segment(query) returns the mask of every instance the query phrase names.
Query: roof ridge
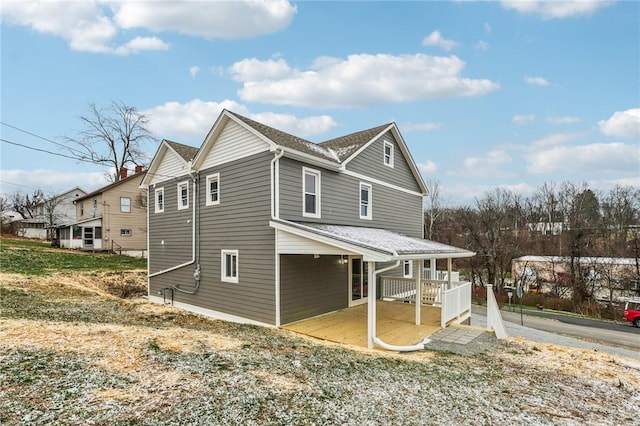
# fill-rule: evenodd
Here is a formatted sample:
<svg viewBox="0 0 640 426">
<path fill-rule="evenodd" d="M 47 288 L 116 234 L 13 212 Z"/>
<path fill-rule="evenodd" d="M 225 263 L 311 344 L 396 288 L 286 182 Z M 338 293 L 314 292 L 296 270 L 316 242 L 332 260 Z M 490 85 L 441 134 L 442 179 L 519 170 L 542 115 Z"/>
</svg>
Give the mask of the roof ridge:
<svg viewBox="0 0 640 426">
<path fill-rule="evenodd" d="M 332 149 L 324 147 L 319 144 L 283 131 L 259 122 L 231 111 L 227 110 L 228 113 L 239 119 L 277 144 L 297 150 L 311 155 L 320 156 L 339 163 L 340 159 Z"/>
</svg>

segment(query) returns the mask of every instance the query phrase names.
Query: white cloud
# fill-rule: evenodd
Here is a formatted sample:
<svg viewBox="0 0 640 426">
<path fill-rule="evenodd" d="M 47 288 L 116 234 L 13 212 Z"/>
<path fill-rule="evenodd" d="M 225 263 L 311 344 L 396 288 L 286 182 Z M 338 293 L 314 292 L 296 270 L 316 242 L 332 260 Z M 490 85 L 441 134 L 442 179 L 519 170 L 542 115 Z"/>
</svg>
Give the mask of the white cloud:
<svg viewBox="0 0 640 426">
<path fill-rule="evenodd" d="M 6 195 L 19 191 L 23 193 L 29 193 L 36 189 L 40 189 L 47 195 L 53 195 L 73 188 L 77 186 L 84 190 L 89 192 L 110 183 L 107 179 L 107 173 L 98 171 L 94 172 L 83 172 L 74 170 L 66 172 L 48 169 L 24 170 L 0 170 L 0 180 L 2 180 L 2 193 Z"/>
<path fill-rule="evenodd" d="M 570 116 L 566 116 L 562 117 L 547 117 L 546 120 L 548 123 L 555 124 L 569 124 L 578 123 L 582 121 L 580 117 Z"/>
<path fill-rule="evenodd" d="M 170 46 L 158 37 L 138 36 L 124 43 L 117 42 L 118 37 L 133 29 L 138 29 L 157 32 L 177 32 L 198 37 L 233 39 L 252 37 L 282 30 L 289 25 L 296 13 L 296 7 L 285 0 L 207 2 L 203 1 L 163 2 L 143 1 L 139 2 L 99 1 L 76 1 L 72 3 L 60 1 L 20 2 L 15 1 L 3 2 L 0 11 L 3 23 L 29 27 L 38 32 L 51 34 L 67 40 L 71 49 L 85 52 L 126 55 L 147 50 L 166 50 Z"/>
<path fill-rule="evenodd" d="M 482 40 L 481 40 L 477 42 L 474 47 L 475 49 L 481 51 L 485 51 L 489 49 L 489 44 L 486 42 Z"/>
<path fill-rule="evenodd" d="M 492 32 L 492 28 L 489 23 L 485 22 L 483 26 L 483 27 L 485 34 L 490 34 Z"/>
<path fill-rule="evenodd" d="M 615 173 L 619 175 L 633 173 L 637 175 L 640 162 L 640 151 L 636 145 L 629 145 L 621 143 L 594 143 L 594 144 L 571 146 L 563 145 L 551 146 L 547 149 L 533 149 L 525 156 L 528 162 L 527 170 L 533 174 L 556 173 L 560 172 L 564 174 L 580 173 L 599 174 Z"/>
<path fill-rule="evenodd" d="M 254 37 L 279 31 L 285 29 L 292 21 L 298 9 L 285 0 L 270 0 L 268 1 L 226 1 L 142 2 L 138 1 L 130 2 L 116 3 L 114 21 L 123 29 L 142 28 L 157 32 L 177 32 L 188 35 L 202 37 L 209 39 L 238 39 Z"/>
<path fill-rule="evenodd" d="M 335 127 L 337 123 L 330 117 L 326 115 L 298 118 L 292 115 L 269 113 L 251 113 L 245 106 L 229 99 L 218 103 L 194 99 L 186 103 L 170 102 L 154 107 L 142 112 L 150 117 L 150 129 L 161 138 L 175 139 L 179 142 L 199 146 L 223 109 L 227 109 L 283 131 L 302 137 L 321 134 Z"/>
<path fill-rule="evenodd" d="M 427 162 L 417 164 L 419 170 L 424 174 L 428 175 L 432 175 L 436 173 L 438 169 L 436 163 L 430 160 L 425 161 Z"/>
<path fill-rule="evenodd" d="M 228 69 L 234 80 L 242 82 L 249 82 L 262 79 L 269 80 L 275 80 L 287 78 L 294 75 L 294 70 L 290 68 L 286 61 L 282 59 L 261 61 L 257 59 L 254 58 L 250 59 L 245 59 L 235 63 Z"/>
<path fill-rule="evenodd" d="M 522 125 L 530 123 L 534 121 L 535 121 L 535 115 L 528 114 L 530 115 L 515 115 L 512 119 L 513 123 L 517 125 Z"/>
<path fill-rule="evenodd" d="M 512 158 L 505 150 L 499 149 L 493 149 L 483 156 L 479 157 L 468 157 L 463 160 L 463 169 L 452 173 L 455 174 L 460 174 L 468 176 L 495 176 L 500 174 L 499 171 L 511 162 Z"/>
<path fill-rule="evenodd" d="M 640 108 L 637 108 L 624 111 L 615 112 L 609 119 L 600 121 L 598 123 L 601 132 L 607 135 L 632 138 L 640 138 Z"/>
<path fill-rule="evenodd" d="M 441 57 L 418 54 L 411 55 L 357 54 L 344 59 L 322 57 L 314 62 L 312 70 L 300 70 L 291 68 L 283 61 L 246 59 L 231 66 L 228 70 L 234 79 L 244 83 L 238 94 L 244 101 L 321 108 L 362 106 L 378 103 L 401 102 L 448 97 L 480 96 L 499 88 L 499 84 L 486 79 L 472 79 L 459 76 L 466 63 L 455 56 Z"/>
<path fill-rule="evenodd" d="M 534 85 L 542 87 L 550 86 L 552 84 L 551 83 L 542 77 L 533 77 L 525 76 L 524 79 L 528 84 Z"/>
<path fill-rule="evenodd" d="M 436 30 L 429 35 L 423 39 L 422 44 L 425 46 L 438 46 L 442 48 L 447 51 L 449 51 L 458 45 L 455 41 L 446 39 L 441 35 L 440 31 Z"/>
<path fill-rule="evenodd" d="M 558 19 L 584 15 L 589 15 L 604 7 L 609 6 L 614 1 L 592 0 L 568 0 L 560 1 L 538 0 L 529 0 L 525 1 L 519 0 L 513 0 L 509 1 L 501 1 L 504 8 L 516 10 L 522 14 L 538 15 L 545 19 Z"/>
<path fill-rule="evenodd" d="M 401 126 L 402 130 L 407 132 L 416 131 L 429 131 L 438 129 L 442 127 L 442 123 L 436 122 L 424 122 L 422 123 L 406 123 Z"/>
<path fill-rule="evenodd" d="M 189 68 L 189 73 L 191 77 L 195 77 L 200 71 L 200 67 L 196 66 L 193 66 Z"/>
<path fill-rule="evenodd" d="M 123 45 L 113 49 L 113 53 L 120 55 L 128 55 L 134 53 L 138 53 L 142 51 L 161 50 L 169 50 L 169 45 L 161 40 L 155 37 L 137 37 Z"/>
<path fill-rule="evenodd" d="M 584 133 L 553 133 L 545 136 L 532 142 L 530 147 L 543 147 L 560 145 L 565 144 L 582 136 L 584 136 Z"/>
</svg>

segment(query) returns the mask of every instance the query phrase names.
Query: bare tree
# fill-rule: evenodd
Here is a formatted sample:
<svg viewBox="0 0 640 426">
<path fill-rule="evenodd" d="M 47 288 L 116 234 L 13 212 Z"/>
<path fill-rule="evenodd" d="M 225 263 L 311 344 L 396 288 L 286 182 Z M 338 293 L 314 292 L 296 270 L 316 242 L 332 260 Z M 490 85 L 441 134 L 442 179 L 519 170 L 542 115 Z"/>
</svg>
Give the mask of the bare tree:
<svg viewBox="0 0 640 426">
<path fill-rule="evenodd" d="M 21 215 L 23 219 L 30 219 L 36 217 L 36 208 L 44 199 L 44 193 L 40 190 L 36 190 L 31 194 L 26 194 L 18 191 L 11 194 L 9 203 L 11 207 L 11 209 Z"/>
<path fill-rule="evenodd" d="M 441 190 L 442 188 L 440 182 L 436 179 L 429 179 L 426 183 L 429 194 L 427 195 L 425 214 L 425 237 L 428 239 L 432 239 L 435 224 L 440 218 L 443 212 L 441 205 Z"/>
<path fill-rule="evenodd" d="M 62 203 L 63 199 L 52 195 L 47 198 L 42 202 L 43 206 L 43 212 L 44 216 L 45 224 L 47 228 L 47 239 L 52 240 L 55 235 L 55 231 L 53 228 L 60 220 L 60 216 L 57 210 L 58 205 Z"/>
<path fill-rule="evenodd" d="M 0 196 L 0 233 L 5 233 L 9 231 L 10 217 L 6 215 L 11 209 L 11 205 L 9 200 L 5 197 Z"/>
<path fill-rule="evenodd" d="M 148 157 L 142 149 L 141 144 L 146 141 L 154 141 L 155 139 L 148 127 L 149 121 L 147 116 L 137 111 L 135 107 L 128 106 L 118 101 L 113 101 L 108 109 L 99 108 L 95 103 L 90 103 L 88 114 L 80 117 L 84 127 L 75 137 L 64 137 L 76 147 L 70 150 L 75 156 L 82 160 L 91 161 L 111 168 L 115 171 L 109 176 L 115 181 L 120 180 L 120 170 L 128 165 L 142 165 L 148 161 Z"/>
<path fill-rule="evenodd" d="M 639 219 L 640 213 L 640 190 L 630 186 L 624 186 L 616 185 L 603 200 L 601 204 L 603 216 L 603 226 L 610 234 L 611 240 L 616 242 L 616 251 L 625 252 L 629 234 L 633 232 L 631 226 Z"/>
</svg>

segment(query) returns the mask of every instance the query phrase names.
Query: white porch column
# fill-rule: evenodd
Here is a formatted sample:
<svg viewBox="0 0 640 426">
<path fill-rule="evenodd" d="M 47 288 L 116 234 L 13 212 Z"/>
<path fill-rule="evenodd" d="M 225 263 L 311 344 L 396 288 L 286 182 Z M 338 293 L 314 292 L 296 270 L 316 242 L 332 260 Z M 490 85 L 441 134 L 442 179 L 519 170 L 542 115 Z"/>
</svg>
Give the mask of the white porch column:
<svg viewBox="0 0 640 426">
<path fill-rule="evenodd" d="M 415 312 L 416 316 L 415 320 L 417 326 L 421 324 L 421 301 L 422 297 L 421 278 L 422 261 L 417 259 L 414 263 L 414 267 L 416 278 L 416 294 L 415 305 L 416 305 Z"/>
<path fill-rule="evenodd" d="M 436 259 L 429 259 L 430 265 L 430 279 L 432 280 L 436 280 L 438 279 L 437 274 Z"/>
<path fill-rule="evenodd" d="M 448 289 L 451 289 L 452 287 L 452 258 L 447 258 L 448 277 Z"/>
<path fill-rule="evenodd" d="M 377 284 L 375 281 L 375 262 L 367 262 L 368 266 L 368 303 L 368 349 L 374 349 L 374 338 L 376 335 L 376 303 L 377 293 L 376 295 Z"/>
</svg>

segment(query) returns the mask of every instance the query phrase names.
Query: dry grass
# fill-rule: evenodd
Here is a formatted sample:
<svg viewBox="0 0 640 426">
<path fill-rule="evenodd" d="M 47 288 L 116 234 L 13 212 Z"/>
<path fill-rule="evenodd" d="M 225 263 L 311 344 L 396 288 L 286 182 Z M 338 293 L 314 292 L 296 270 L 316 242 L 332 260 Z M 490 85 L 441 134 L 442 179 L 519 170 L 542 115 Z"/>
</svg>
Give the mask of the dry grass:
<svg viewBox="0 0 640 426">
<path fill-rule="evenodd" d="M 615 425 L 636 423 L 640 412 L 640 362 L 603 353 L 514 340 L 498 344 L 492 352 L 472 357 L 429 351 L 401 355 L 332 345 L 284 331 L 214 321 L 167 306 L 152 304 L 140 298 L 122 299 L 123 284 L 145 290 L 146 281 L 143 271 L 122 273 L 94 273 L 29 277 L 17 274 L 0 274 L 0 423 L 14 425 L 75 424 L 118 425 L 147 424 L 477 424 L 507 425 L 552 424 L 570 425 L 589 424 Z"/>
</svg>

